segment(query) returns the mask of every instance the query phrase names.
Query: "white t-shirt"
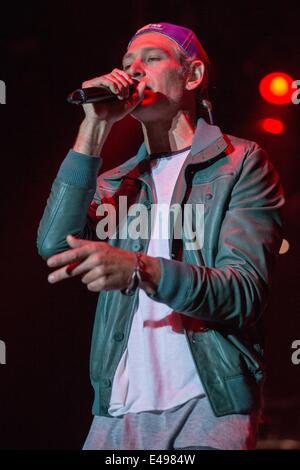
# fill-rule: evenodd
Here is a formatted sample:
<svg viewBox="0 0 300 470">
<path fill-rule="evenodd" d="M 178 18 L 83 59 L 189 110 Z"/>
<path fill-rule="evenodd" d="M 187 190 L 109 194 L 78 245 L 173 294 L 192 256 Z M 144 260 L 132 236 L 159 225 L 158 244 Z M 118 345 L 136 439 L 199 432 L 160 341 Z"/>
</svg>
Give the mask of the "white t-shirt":
<svg viewBox="0 0 300 470">
<path fill-rule="evenodd" d="M 196 369 L 181 323 L 181 314 L 173 311 L 167 305 L 155 301 L 148 297 L 144 291 L 140 288 L 138 308 L 134 315 L 127 347 L 117 368 L 113 382 L 109 413 L 113 416 L 118 416 L 131 412 L 137 412 L 155 410 L 165 410 L 186 402 L 192 398 L 204 394 L 204 390 Z M 178 153 L 168 154 L 159 158 L 152 162 L 152 173 L 157 195 L 157 203 L 170 205 L 173 190 L 181 168 L 190 149 Z M 163 230 L 158 240 L 159 211 L 157 211 L 152 228 L 152 233 L 147 253 L 149 256 L 170 258 L 169 247 L 169 241 Z"/>
</svg>

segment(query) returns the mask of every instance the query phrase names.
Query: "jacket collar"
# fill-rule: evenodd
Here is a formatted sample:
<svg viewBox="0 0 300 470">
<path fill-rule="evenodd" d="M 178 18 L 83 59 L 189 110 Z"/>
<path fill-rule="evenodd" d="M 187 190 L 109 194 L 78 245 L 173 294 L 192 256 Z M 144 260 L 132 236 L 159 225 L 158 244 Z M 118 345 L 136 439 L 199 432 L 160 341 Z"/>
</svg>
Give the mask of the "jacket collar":
<svg viewBox="0 0 300 470">
<path fill-rule="evenodd" d="M 228 142 L 218 126 L 208 124 L 203 118 L 198 118 L 197 125 L 191 148 L 186 161 L 186 165 L 205 162 L 214 158 L 223 152 L 228 147 Z M 145 144 L 143 143 L 140 147 L 136 155 L 120 165 L 111 170 L 107 171 L 103 177 L 106 180 L 111 180 L 123 178 L 125 176 L 129 178 L 144 180 L 145 173 L 149 170 L 150 157 L 147 151 Z"/>
</svg>

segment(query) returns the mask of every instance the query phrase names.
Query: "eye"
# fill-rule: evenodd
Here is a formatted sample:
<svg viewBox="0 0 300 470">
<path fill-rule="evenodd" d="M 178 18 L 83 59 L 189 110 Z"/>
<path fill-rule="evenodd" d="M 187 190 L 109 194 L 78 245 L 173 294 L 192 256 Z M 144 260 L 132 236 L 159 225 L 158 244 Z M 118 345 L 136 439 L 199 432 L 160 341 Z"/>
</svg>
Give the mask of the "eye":
<svg viewBox="0 0 300 470">
<path fill-rule="evenodd" d="M 155 61 L 160 60 L 160 57 L 150 57 L 149 56 L 148 61 Z"/>
<path fill-rule="evenodd" d="M 132 65 L 128 64 L 123 66 L 123 70 L 125 70 L 125 71 L 130 68 L 130 66 Z"/>
</svg>

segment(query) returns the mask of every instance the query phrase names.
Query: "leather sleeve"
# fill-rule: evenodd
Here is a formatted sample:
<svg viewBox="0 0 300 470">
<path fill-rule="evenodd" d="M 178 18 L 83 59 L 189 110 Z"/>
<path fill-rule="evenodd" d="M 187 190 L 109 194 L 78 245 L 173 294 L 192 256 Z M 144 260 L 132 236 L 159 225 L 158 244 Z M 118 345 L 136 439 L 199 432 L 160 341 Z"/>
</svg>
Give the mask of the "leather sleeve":
<svg viewBox="0 0 300 470">
<path fill-rule="evenodd" d="M 50 195 L 48 199 L 43 215 L 38 228 L 37 241 L 37 245 L 38 253 L 45 259 L 53 255 L 69 249 L 69 245 L 66 241 L 66 235 L 71 234 L 80 238 L 87 239 L 96 240 L 95 223 L 90 208 L 96 189 L 98 171 L 102 163 L 101 158 L 83 155 L 71 150 L 66 157 L 61 166 L 57 176 L 52 186 Z"/>
</svg>

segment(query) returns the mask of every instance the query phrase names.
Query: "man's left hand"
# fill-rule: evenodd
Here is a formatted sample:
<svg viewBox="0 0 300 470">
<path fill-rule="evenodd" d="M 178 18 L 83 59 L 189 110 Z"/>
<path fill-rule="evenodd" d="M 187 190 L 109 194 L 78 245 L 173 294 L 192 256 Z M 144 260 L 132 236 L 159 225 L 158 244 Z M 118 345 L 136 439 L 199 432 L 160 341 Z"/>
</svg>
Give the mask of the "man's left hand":
<svg viewBox="0 0 300 470">
<path fill-rule="evenodd" d="M 47 261 L 48 266 L 52 268 L 60 268 L 52 272 L 48 277 L 49 283 L 55 283 L 71 277 L 82 275 L 81 280 L 87 287 L 91 291 L 98 292 L 102 290 L 120 290 L 126 288 L 130 281 L 136 261 L 135 254 L 131 252 L 112 246 L 105 242 L 98 242 L 80 239 L 68 234 L 67 241 L 71 249 L 56 255 L 50 257 Z"/>
</svg>

